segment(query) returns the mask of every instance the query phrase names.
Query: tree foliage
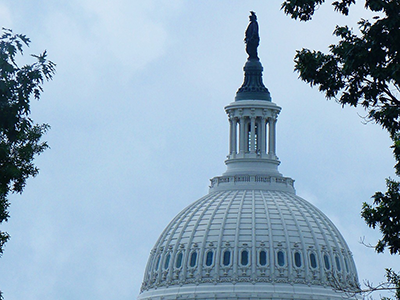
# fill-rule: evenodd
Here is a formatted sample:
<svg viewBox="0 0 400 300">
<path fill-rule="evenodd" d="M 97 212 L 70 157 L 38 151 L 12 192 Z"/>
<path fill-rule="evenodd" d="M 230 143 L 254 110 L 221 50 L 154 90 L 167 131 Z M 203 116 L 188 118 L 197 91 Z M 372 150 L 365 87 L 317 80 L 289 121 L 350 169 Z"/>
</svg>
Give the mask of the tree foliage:
<svg viewBox="0 0 400 300">
<path fill-rule="evenodd" d="M 371 20 L 361 19 L 358 23 L 358 32 L 347 26 L 336 26 L 333 34 L 340 40 L 335 44 L 330 45 L 328 54 L 314 50 L 304 49 L 297 51 L 295 58 L 295 69 L 299 74 L 300 78 L 312 86 L 318 86 L 319 90 L 329 99 L 334 99 L 343 106 L 364 107 L 368 113 L 367 119 L 378 124 L 388 132 L 393 142 L 392 149 L 396 162 L 394 167 L 396 174 L 400 176 L 400 0 L 365 0 L 365 8 L 376 15 Z M 383 237 L 378 241 L 375 247 L 377 252 L 383 252 L 387 247 L 391 254 L 400 254 L 400 183 L 392 179 L 386 179 L 387 193 L 375 192 L 372 204 L 363 203 L 362 215 L 368 226 L 379 229 Z M 283 2 L 282 9 L 294 19 L 305 21 L 311 20 L 318 7 L 323 4 L 325 0 L 288 0 Z M 335 10 L 344 15 L 348 15 L 355 0 L 339 0 L 330 2 Z M 387 274 L 387 281 L 397 292 L 396 299 L 400 299 L 400 276 L 389 268 Z"/>
<path fill-rule="evenodd" d="M 388 247 L 391 254 L 395 254 L 400 252 L 400 234 L 399 236 L 400 228 L 400 183 L 389 179 L 387 179 L 388 190 L 385 194 L 378 192 L 373 196 L 374 200 L 373 205 L 365 203 L 363 205 L 362 215 L 369 227 L 375 228 L 377 225 L 384 236 L 379 240 L 376 246 L 376 252 L 383 252 L 386 247 Z"/>
<path fill-rule="evenodd" d="M 39 100 L 41 94 L 44 81 L 50 80 L 55 72 L 55 64 L 47 59 L 46 51 L 39 55 L 32 55 L 35 59 L 35 63 L 19 66 L 17 61 L 23 54 L 23 48 L 29 46 L 30 39 L 21 34 L 14 34 L 10 29 L 4 29 L 0 38 L 0 223 L 7 221 L 9 217 L 8 209 L 9 205 L 8 197 L 10 193 L 22 193 L 28 178 L 38 174 L 38 169 L 33 162 L 34 158 L 48 148 L 47 142 L 41 142 L 41 138 L 50 126 L 46 124 L 36 124 L 30 117 L 30 102 L 32 98 Z M 0 231 L 0 257 L 3 252 L 4 245 L 9 238 L 8 233 Z"/>
</svg>

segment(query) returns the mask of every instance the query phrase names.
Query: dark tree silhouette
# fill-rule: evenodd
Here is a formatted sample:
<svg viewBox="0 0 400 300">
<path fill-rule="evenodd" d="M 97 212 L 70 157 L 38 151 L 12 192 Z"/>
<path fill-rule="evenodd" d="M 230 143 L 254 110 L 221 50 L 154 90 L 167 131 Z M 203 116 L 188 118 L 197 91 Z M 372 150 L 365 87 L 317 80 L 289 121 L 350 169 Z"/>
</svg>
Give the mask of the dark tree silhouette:
<svg viewBox="0 0 400 300">
<path fill-rule="evenodd" d="M 392 148 L 396 163 L 394 167 L 396 174 L 400 176 L 400 0 L 365 0 L 365 8 L 377 14 L 371 20 L 361 19 L 358 24 L 361 33 L 357 34 L 347 26 L 336 26 L 333 34 L 339 38 L 339 42 L 329 46 L 329 52 L 325 54 L 320 51 L 305 49 L 297 51 L 295 58 L 295 69 L 299 74 L 300 78 L 312 86 L 318 86 L 319 90 L 325 94 L 326 98 L 335 100 L 343 106 L 363 106 L 368 113 L 367 119 L 378 124 L 388 132 L 393 142 Z M 400 254 L 400 183 L 390 178 L 386 180 L 387 192 L 375 192 L 372 204 L 363 203 L 361 214 L 368 226 L 379 229 L 382 235 L 375 247 L 376 252 L 383 252 L 387 247 L 391 254 Z M 324 0 L 287 0 L 281 5 L 284 12 L 293 18 L 303 21 L 311 20 L 317 8 L 325 2 Z M 394 291 L 396 299 L 400 299 L 400 276 L 391 269 L 387 269 L 387 282 Z M 335 11 L 347 16 L 356 0 L 339 0 L 331 2 Z"/>
<path fill-rule="evenodd" d="M 9 217 L 8 209 L 9 205 L 8 197 L 9 193 L 22 193 L 26 183 L 27 178 L 38 174 L 38 169 L 33 163 L 34 157 L 44 151 L 48 146 L 46 142 L 40 142 L 41 137 L 50 127 L 46 124 L 35 124 L 30 117 L 30 102 L 32 98 L 39 99 L 42 91 L 42 85 L 45 80 L 50 80 L 55 72 L 55 64 L 47 59 L 46 51 L 39 55 L 32 55 L 36 62 L 19 67 L 17 63 L 17 56 L 23 54 L 23 48 L 29 46 L 30 40 L 25 35 L 15 34 L 10 29 L 4 29 L 0 39 L 0 223 L 7 221 Z M 0 256 L 3 252 L 4 245 L 9 238 L 9 234 L 0 231 Z"/>
</svg>

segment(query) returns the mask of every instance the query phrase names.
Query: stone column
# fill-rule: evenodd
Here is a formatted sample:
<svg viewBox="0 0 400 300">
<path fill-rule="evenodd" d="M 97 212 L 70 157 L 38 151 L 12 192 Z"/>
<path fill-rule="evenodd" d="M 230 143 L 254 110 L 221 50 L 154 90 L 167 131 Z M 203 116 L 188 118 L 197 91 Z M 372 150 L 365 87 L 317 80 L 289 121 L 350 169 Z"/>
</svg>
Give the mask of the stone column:
<svg viewBox="0 0 400 300">
<path fill-rule="evenodd" d="M 258 136 L 259 136 L 258 142 L 258 146 L 260 150 L 261 156 L 264 156 L 266 153 L 266 121 L 265 117 L 261 117 L 260 120 L 260 124 Z"/>
<path fill-rule="evenodd" d="M 269 138 L 268 149 L 268 153 L 269 155 L 274 157 L 276 153 L 275 138 L 276 140 L 276 119 L 274 118 L 270 118 L 269 121 Z"/>
<path fill-rule="evenodd" d="M 245 118 L 243 115 L 239 120 L 240 131 L 239 140 L 239 151 L 240 153 L 244 153 L 245 151 L 246 142 L 245 125 Z"/>
<path fill-rule="evenodd" d="M 255 116 L 251 117 L 251 124 L 250 141 L 250 153 L 255 153 L 255 117 L 253 117 Z"/>
<path fill-rule="evenodd" d="M 235 116 L 234 120 L 233 135 L 233 141 L 232 139 L 233 145 L 233 151 L 234 155 L 236 155 L 238 150 L 237 149 L 237 126 L 238 120 Z"/>
<path fill-rule="evenodd" d="M 234 156 L 237 154 L 237 118 L 230 118 L 230 154 Z"/>
<path fill-rule="evenodd" d="M 229 154 L 232 155 L 233 153 L 233 137 L 234 139 L 233 135 L 233 132 L 234 122 L 233 118 L 229 118 L 230 127 L 229 144 Z"/>
</svg>

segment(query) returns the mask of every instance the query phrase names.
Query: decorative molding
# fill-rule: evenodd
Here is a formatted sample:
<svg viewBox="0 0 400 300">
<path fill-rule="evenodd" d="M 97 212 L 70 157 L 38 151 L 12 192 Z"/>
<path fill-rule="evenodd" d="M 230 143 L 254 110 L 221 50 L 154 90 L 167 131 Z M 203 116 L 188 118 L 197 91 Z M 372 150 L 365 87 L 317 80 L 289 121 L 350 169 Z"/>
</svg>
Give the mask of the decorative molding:
<svg viewBox="0 0 400 300">
<path fill-rule="evenodd" d="M 274 284 L 283 283 L 293 285 L 299 284 L 312 286 L 329 287 L 329 281 L 334 277 L 344 289 L 358 285 L 357 277 L 351 253 L 338 232 L 324 215 L 310 204 L 291 192 L 275 191 L 262 186 L 274 185 L 279 186 L 293 185 L 293 180 L 286 177 L 244 174 L 239 176 L 222 176 L 213 178 L 211 182 L 215 185 L 229 185 L 234 184 L 247 186 L 251 184 L 259 187 L 252 190 L 230 189 L 208 194 L 181 212 L 167 228 L 151 251 L 141 291 L 154 291 L 160 288 L 194 285 L 228 283 L 234 284 L 243 283 L 255 284 L 260 282 Z M 277 210 L 290 212 L 296 210 L 297 214 L 287 214 L 283 221 L 295 224 L 300 222 L 310 230 L 298 230 L 297 236 L 291 233 L 290 238 L 281 224 L 276 222 L 280 215 Z M 223 252 L 228 249 L 231 251 L 230 263 L 227 267 L 223 265 Z M 206 253 L 210 250 L 214 250 L 212 265 L 206 267 Z M 248 265 L 241 265 L 241 251 L 249 251 Z M 278 251 L 284 251 L 285 261 L 284 266 L 279 266 L 277 260 Z M 259 265 L 260 251 L 266 251 L 266 265 Z M 190 268 L 190 256 L 194 251 L 197 253 L 196 264 Z M 310 253 L 314 253 L 317 264 L 316 268 L 311 268 Z M 324 268 L 324 254 L 328 255 L 330 262 L 330 270 Z M 217 224 L 221 224 L 222 220 L 231 220 L 222 227 L 228 232 L 221 232 Z M 295 265 L 295 253 L 300 253 L 301 267 Z M 255 217 L 250 226 L 248 222 L 241 223 L 243 218 Z M 182 263 L 178 268 L 176 262 L 179 254 L 182 253 Z M 254 207 L 258 208 L 258 214 L 245 212 Z M 313 232 L 317 224 L 323 224 L 319 228 L 326 230 Z M 337 267 L 335 256 L 337 256 L 342 267 Z M 167 269 L 165 265 L 168 255 L 171 255 Z M 349 266 L 346 270 L 345 260 Z M 232 220 L 239 222 L 233 225 Z"/>
</svg>

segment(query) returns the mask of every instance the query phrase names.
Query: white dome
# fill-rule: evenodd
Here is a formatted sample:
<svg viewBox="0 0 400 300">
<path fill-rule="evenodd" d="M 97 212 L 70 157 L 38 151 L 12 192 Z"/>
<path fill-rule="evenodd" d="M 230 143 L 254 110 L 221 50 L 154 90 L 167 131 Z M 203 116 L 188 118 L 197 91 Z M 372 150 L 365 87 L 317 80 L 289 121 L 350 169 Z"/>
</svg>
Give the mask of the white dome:
<svg viewBox="0 0 400 300">
<path fill-rule="evenodd" d="M 281 108 L 272 102 L 269 91 L 262 82 L 262 66 L 258 58 L 250 57 L 244 67 L 245 76 L 243 84 L 236 94 L 235 101 L 225 107 L 229 120 L 229 151 L 226 161 L 227 169 L 224 175 L 212 178 L 209 194 L 190 205 L 174 218 L 160 236 L 151 252 L 145 272 L 139 300 L 167 300 L 178 299 L 271 300 L 318 300 L 359 299 L 340 290 L 352 292 L 358 289 L 357 271 L 350 251 L 339 231 L 323 213 L 302 198 L 296 196 L 292 179 L 284 176 L 277 170 L 280 162 L 276 154 L 276 124 Z"/>
<path fill-rule="evenodd" d="M 200 199 L 182 211 L 167 227 L 161 235 L 151 253 L 145 273 L 141 294 L 138 299 L 324 299 L 341 299 L 343 295 L 334 291 L 331 286 L 333 281 L 339 286 L 346 289 L 354 289 L 358 284 L 357 273 L 351 253 L 342 236 L 330 220 L 320 211 L 312 205 L 292 192 L 264 190 L 261 183 L 259 189 L 235 189 L 213 192 Z"/>
</svg>

